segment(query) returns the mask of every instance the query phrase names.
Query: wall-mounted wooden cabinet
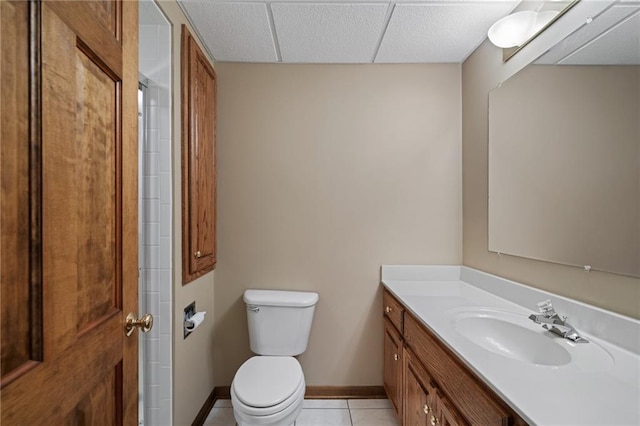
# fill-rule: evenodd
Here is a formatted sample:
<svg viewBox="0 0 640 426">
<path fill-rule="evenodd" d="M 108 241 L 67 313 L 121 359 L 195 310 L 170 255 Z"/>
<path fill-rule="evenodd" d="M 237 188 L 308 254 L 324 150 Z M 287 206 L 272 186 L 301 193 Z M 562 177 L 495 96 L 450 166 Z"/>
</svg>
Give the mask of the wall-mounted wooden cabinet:
<svg viewBox="0 0 640 426">
<path fill-rule="evenodd" d="M 216 155 L 215 151 L 216 87 L 216 75 L 212 66 L 184 24 L 182 30 L 182 50 L 181 61 L 182 83 L 182 195 L 183 285 L 214 269 L 216 262 Z"/>
</svg>

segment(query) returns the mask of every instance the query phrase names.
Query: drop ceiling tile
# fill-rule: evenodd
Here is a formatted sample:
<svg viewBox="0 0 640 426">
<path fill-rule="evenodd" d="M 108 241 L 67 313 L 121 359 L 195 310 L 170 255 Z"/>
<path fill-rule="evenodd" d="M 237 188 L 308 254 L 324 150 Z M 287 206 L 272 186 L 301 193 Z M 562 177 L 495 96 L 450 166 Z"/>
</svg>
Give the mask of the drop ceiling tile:
<svg viewBox="0 0 640 426">
<path fill-rule="evenodd" d="M 267 5 L 263 3 L 233 2 L 216 2 L 197 0 L 184 0 L 180 2 L 205 44 L 216 61 L 241 62 L 278 62 L 277 54 L 271 29 Z"/>
<path fill-rule="evenodd" d="M 377 63 L 401 63 L 406 62 L 429 63 L 460 63 L 483 41 L 490 26 L 498 20 L 511 12 L 519 1 L 513 1 L 491 1 L 462 3 L 446 2 L 411 4 L 397 4 L 394 9 L 375 61 Z"/>
<path fill-rule="evenodd" d="M 383 29 L 389 7 L 388 3 L 381 4 L 289 3 L 272 3 L 271 7 L 278 41 L 283 62 L 298 63 L 371 63 Z"/>
<path fill-rule="evenodd" d="M 636 13 L 635 15 L 621 22 L 610 29 L 576 51 L 561 61 L 560 64 L 567 65 L 612 65 L 616 64 L 621 65 L 640 65 L 640 13 Z"/>
</svg>

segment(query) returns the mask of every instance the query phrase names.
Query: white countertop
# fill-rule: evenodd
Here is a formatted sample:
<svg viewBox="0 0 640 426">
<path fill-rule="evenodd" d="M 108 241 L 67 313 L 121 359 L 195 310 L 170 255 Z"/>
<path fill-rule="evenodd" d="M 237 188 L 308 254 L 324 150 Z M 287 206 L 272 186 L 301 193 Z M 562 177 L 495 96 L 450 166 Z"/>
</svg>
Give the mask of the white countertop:
<svg viewBox="0 0 640 426">
<path fill-rule="evenodd" d="M 382 266 L 382 284 L 403 303 L 412 314 L 437 336 L 473 371 L 528 423 L 534 425 L 640 425 L 640 321 L 594 307 L 469 268 L 456 266 Z M 524 318 L 521 325 L 558 343 L 571 354 L 571 360 L 562 366 L 539 365 L 492 352 L 480 346 L 461 334 L 456 327 L 456 319 L 467 309 L 506 314 Z M 530 313 L 536 313 L 536 302 L 551 298 L 557 313 L 569 316 L 568 320 L 590 343 L 575 343 L 550 333 L 526 318 Z"/>
</svg>

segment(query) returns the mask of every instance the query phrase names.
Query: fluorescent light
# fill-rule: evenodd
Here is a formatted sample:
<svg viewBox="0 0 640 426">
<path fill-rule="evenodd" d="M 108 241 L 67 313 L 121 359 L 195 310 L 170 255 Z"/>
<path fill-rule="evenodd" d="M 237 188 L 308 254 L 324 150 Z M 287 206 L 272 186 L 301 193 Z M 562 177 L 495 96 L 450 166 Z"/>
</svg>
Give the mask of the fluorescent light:
<svg viewBox="0 0 640 426">
<path fill-rule="evenodd" d="M 536 17 L 536 21 L 529 35 L 528 39 L 532 37 L 536 34 L 546 25 L 554 18 L 559 14 L 559 11 L 549 10 L 550 11 L 538 12 Z"/>
</svg>

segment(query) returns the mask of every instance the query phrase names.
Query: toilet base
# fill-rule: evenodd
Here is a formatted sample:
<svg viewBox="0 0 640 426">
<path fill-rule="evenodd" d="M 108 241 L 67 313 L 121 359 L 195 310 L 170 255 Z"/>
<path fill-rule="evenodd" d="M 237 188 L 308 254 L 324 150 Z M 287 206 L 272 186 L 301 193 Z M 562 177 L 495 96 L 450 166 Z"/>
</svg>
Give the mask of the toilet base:
<svg viewBox="0 0 640 426">
<path fill-rule="evenodd" d="M 255 426 L 255 424 L 245 423 L 240 423 L 236 422 L 236 425 L 239 426 Z M 273 425 L 276 426 L 295 426 L 295 420 L 293 423 L 286 425 Z"/>
<path fill-rule="evenodd" d="M 277 421 L 273 422 L 266 422 L 257 418 L 250 419 L 238 412 L 234 408 L 234 417 L 238 426 L 295 426 L 295 421 L 300 414 L 302 407 L 302 403 L 299 403 L 295 410 L 290 413 L 285 417 Z"/>
</svg>

